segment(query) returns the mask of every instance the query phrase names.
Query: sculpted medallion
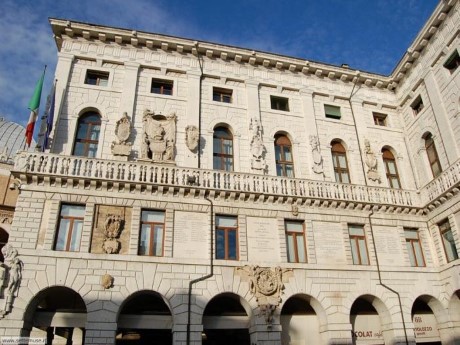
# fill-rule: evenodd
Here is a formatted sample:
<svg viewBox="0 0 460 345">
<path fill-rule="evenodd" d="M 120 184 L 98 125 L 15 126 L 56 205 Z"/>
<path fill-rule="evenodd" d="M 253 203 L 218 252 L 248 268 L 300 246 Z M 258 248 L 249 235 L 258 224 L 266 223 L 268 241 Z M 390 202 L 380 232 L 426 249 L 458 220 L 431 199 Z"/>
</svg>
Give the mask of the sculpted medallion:
<svg viewBox="0 0 460 345">
<path fill-rule="evenodd" d="M 143 140 L 141 150 L 141 158 L 145 159 L 149 159 L 156 162 L 170 162 L 174 161 L 174 156 L 176 137 L 176 114 L 173 112 L 166 116 L 160 115 L 155 115 L 155 113 L 147 109 L 144 111 L 143 122 Z"/>
</svg>

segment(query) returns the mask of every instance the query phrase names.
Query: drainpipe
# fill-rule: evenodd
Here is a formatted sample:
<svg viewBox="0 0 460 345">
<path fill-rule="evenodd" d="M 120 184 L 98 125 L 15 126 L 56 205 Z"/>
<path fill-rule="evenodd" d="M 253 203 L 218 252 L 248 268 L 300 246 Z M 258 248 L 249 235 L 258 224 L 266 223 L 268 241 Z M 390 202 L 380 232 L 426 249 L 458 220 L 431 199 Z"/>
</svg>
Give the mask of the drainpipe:
<svg viewBox="0 0 460 345">
<path fill-rule="evenodd" d="M 213 203 L 209 198 L 205 196 L 204 200 L 207 200 L 210 204 L 210 273 L 206 275 L 190 281 L 189 283 L 188 296 L 187 322 L 187 326 L 186 345 L 190 345 L 190 334 L 191 312 L 191 300 L 193 285 L 201 281 L 211 278 L 214 274 L 214 259 L 213 255 L 214 237 L 214 213 L 213 209 L 214 207 Z"/>
<path fill-rule="evenodd" d="M 378 256 L 376 248 L 376 244 L 372 225 L 371 217 L 374 213 L 374 212 L 372 209 L 368 216 L 372 241 L 374 248 L 376 259 L 377 270 L 379 282 L 379 286 L 380 285 L 391 292 L 397 295 L 400 309 L 400 313 L 402 321 L 405 338 L 405 341 L 406 345 L 409 345 L 407 333 L 406 326 L 403 313 L 401 298 L 399 293 L 395 290 L 386 285 L 382 282 L 381 273 L 379 263 Z"/>
</svg>

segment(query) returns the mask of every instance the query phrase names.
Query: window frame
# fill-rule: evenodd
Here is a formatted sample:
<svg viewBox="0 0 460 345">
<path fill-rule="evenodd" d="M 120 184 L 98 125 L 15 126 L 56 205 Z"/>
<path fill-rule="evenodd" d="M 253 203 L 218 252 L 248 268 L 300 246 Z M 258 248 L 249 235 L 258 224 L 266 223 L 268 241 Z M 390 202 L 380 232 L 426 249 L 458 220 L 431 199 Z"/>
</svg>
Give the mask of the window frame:
<svg viewBox="0 0 460 345">
<path fill-rule="evenodd" d="M 227 171 L 231 172 L 234 171 L 234 144 L 233 135 L 229 128 L 225 126 L 221 125 L 214 128 L 213 135 L 213 169 L 216 170 Z M 231 154 L 225 153 L 225 142 L 230 140 L 231 144 Z M 228 137 L 222 136 L 217 136 L 216 131 L 224 129 Z M 220 152 L 215 152 L 216 141 L 218 140 L 220 142 L 219 146 L 220 148 Z M 231 165 L 230 169 L 227 169 L 226 161 L 231 160 Z M 216 166 L 216 158 L 218 158 L 219 166 Z"/>
<path fill-rule="evenodd" d="M 88 85 L 104 87 L 108 86 L 109 82 L 110 74 L 110 72 L 106 71 L 90 69 L 87 69 L 85 75 L 84 84 Z M 91 80 L 95 80 L 95 84 L 88 81 Z M 94 77 L 94 78 L 89 79 L 90 75 Z M 101 83 L 101 81 L 105 81 L 105 83 Z"/>
<path fill-rule="evenodd" d="M 101 130 L 102 122 L 101 115 L 94 111 L 88 111 L 83 114 L 79 117 L 77 122 L 74 142 L 72 150 L 72 155 L 74 156 L 91 158 L 95 158 L 97 154 L 98 149 Z M 82 143 L 83 147 L 83 154 L 77 155 L 75 152 L 78 143 Z M 99 126 L 99 130 L 93 133 L 97 133 L 97 139 L 91 139 L 91 135 L 93 134 L 92 128 Z M 84 129 L 83 125 L 87 125 L 86 133 L 83 138 L 79 138 L 80 130 Z M 96 144 L 96 150 L 93 156 L 89 156 L 90 149 L 92 144 Z M 83 122 L 87 118 L 89 118 L 93 116 L 97 116 L 99 121 L 93 121 Z"/>
<path fill-rule="evenodd" d="M 383 113 L 375 112 L 371 113 L 373 114 L 374 125 L 382 127 L 388 127 L 388 115 Z"/>
<path fill-rule="evenodd" d="M 273 110 L 279 111 L 290 112 L 289 102 L 289 98 L 287 97 L 280 96 L 270 95 L 270 108 Z"/>
<path fill-rule="evenodd" d="M 398 169 L 396 162 L 396 160 L 392 152 L 387 148 L 383 148 L 382 151 L 382 159 L 384 164 L 387 180 L 390 187 L 391 188 L 397 189 L 401 189 L 402 188 Z M 389 166 L 391 163 L 393 164 L 395 173 L 391 173 Z M 398 185 L 397 187 L 393 185 L 393 180 L 397 180 Z"/>
<path fill-rule="evenodd" d="M 53 251 L 80 252 L 81 241 L 83 232 L 84 220 L 85 216 L 84 215 L 86 211 L 86 205 L 76 204 L 63 203 L 60 205 L 59 216 L 54 240 Z M 67 231 L 65 241 L 65 245 L 63 249 L 58 249 L 57 247 L 58 245 L 59 235 L 61 231 L 65 231 L 62 227 L 61 229 L 62 220 L 70 220 L 69 227 Z M 73 236 L 75 232 L 75 228 L 74 225 L 76 220 L 81 222 L 81 231 L 79 235 L 79 241 L 77 250 L 70 250 L 71 245 Z M 64 206 L 75 207 L 82 208 L 83 212 L 83 216 L 62 216 L 62 211 Z"/>
<path fill-rule="evenodd" d="M 419 230 L 416 228 L 403 228 L 405 237 L 406 247 L 409 257 L 410 262 L 412 267 L 426 267 L 426 263 L 423 251 L 423 247 L 420 238 Z M 417 252 L 415 246 L 417 246 L 421 254 L 421 264 L 417 258 Z M 415 232 L 417 238 L 409 238 L 407 235 L 408 232 Z M 410 245 L 410 250 L 408 249 Z"/>
<path fill-rule="evenodd" d="M 152 78 L 151 80 L 150 89 L 150 93 L 153 94 L 165 96 L 173 96 L 174 94 L 174 80 L 157 78 Z M 158 85 L 159 86 L 155 89 L 158 89 L 158 93 L 154 91 L 154 83 L 157 83 Z"/>
<path fill-rule="evenodd" d="M 215 234 L 215 256 L 216 260 L 224 260 L 239 261 L 239 233 L 238 220 L 238 216 L 235 215 L 217 214 L 215 216 L 215 224 L 214 228 Z M 218 249 L 218 239 L 217 232 L 222 230 L 224 233 L 224 256 L 219 258 Z M 236 226 L 233 227 L 229 226 L 218 226 L 218 217 L 234 218 Z M 231 232 L 235 232 L 235 258 L 230 258 L 230 248 L 229 233 Z"/>
<path fill-rule="evenodd" d="M 294 166 L 293 147 L 291 142 L 287 135 L 280 133 L 275 135 L 274 145 L 275 153 L 275 160 L 276 170 L 277 176 L 292 178 L 296 177 L 295 176 Z M 291 156 L 291 160 L 286 160 L 286 151 L 288 147 Z M 288 176 L 287 172 L 288 170 L 286 169 L 289 165 L 292 169 L 292 176 Z M 279 147 L 280 155 L 281 159 L 277 160 L 277 147 Z M 278 174 L 278 167 L 280 167 L 281 175 Z"/>
<path fill-rule="evenodd" d="M 429 134 L 424 137 L 425 143 L 425 148 L 429 164 L 432 174 L 433 178 L 436 178 L 442 174 L 442 168 L 437 151 L 433 136 L 430 132 Z M 433 168 L 436 164 L 440 170 L 436 173 Z M 430 157 L 434 158 L 433 161 Z"/>
<path fill-rule="evenodd" d="M 452 228 L 451 228 L 449 219 L 447 218 L 437 224 L 438 226 L 442 244 L 443 246 L 445 256 L 447 263 L 454 261 L 459 259 L 458 251 L 455 243 L 455 239 L 453 236 Z M 445 239 L 444 234 L 448 232 L 450 232 L 453 240 L 453 250 L 454 248 L 453 254 L 454 254 L 452 258 L 448 256 L 448 252 L 446 249 Z"/>
<path fill-rule="evenodd" d="M 166 213 L 164 210 L 142 209 L 141 214 L 139 232 L 138 255 L 143 256 L 164 257 L 164 252 L 165 248 L 164 243 L 165 243 L 166 219 Z M 142 218 L 144 212 L 161 212 L 163 215 L 163 223 L 159 222 L 143 221 Z M 141 241 L 142 237 L 143 225 L 149 225 L 149 238 L 150 240 L 147 247 L 146 254 L 141 254 Z M 155 255 L 155 236 L 158 225 L 161 225 L 162 237 L 161 235 L 162 240 L 161 245 L 161 255 Z"/>
<path fill-rule="evenodd" d="M 339 141 L 331 141 L 331 154 L 333 162 L 333 166 L 335 179 L 337 183 L 344 183 L 351 184 L 350 172 L 348 164 L 347 153 L 345 148 L 343 144 Z M 340 157 L 344 157 L 345 161 L 345 167 L 342 167 L 340 163 Z M 341 175 L 346 175 L 348 179 L 348 182 L 343 182 L 343 176 Z M 339 177 L 339 181 L 337 181 L 337 176 Z M 341 150 L 337 150 L 338 147 Z"/>
<path fill-rule="evenodd" d="M 448 70 L 451 75 L 455 73 L 456 71 L 460 66 L 460 57 L 459 53 L 457 49 L 455 49 L 449 56 L 443 64 L 443 67 Z M 449 64 L 452 64 L 453 62 L 453 66 L 449 66 Z"/>
<path fill-rule="evenodd" d="M 284 222 L 285 233 L 286 243 L 286 247 L 287 261 L 290 263 L 308 263 L 307 251 L 305 233 L 305 222 L 300 220 L 293 220 L 285 219 Z M 288 223 L 302 224 L 302 232 L 294 231 L 288 229 Z M 290 259 L 289 239 L 292 235 L 293 241 L 294 257 L 292 262 Z M 299 261 L 299 251 L 303 249 L 303 254 L 306 261 Z M 297 237 L 302 237 L 301 242 L 304 248 L 299 248 L 298 244 Z"/>
<path fill-rule="evenodd" d="M 328 104 L 324 103 L 326 104 L 323 105 L 324 107 L 325 118 L 337 120 L 340 120 L 342 116 L 341 111 L 341 107 L 336 105 Z"/>
<path fill-rule="evenodd" d="M 370 266 L 370 260 L 369 253 L 364 225 L 358 224 L 348 224 L 348 232 L 351 252 L 353 265 Z M 350 233 L 350 229 L 353 227 L 361 227 L 363 235 L 355 235 Z M 361 256 L 361 251 L 362 249 L 360 243 L 364 243 L 364 248 L 366 255 L 367 263 L 363 263 L 363 259 Z M 354 240 L 357 250 L 358 257 L 356 258 L 354 254 L 352 242 Z"/>
<path fill-rule="evenodd" d="M 422 112 L 425 107 L 424 104 L 423 100 L 421 96 L 422 95 L 418 95 L 411 104 L 410 106 L 413 112 L 414 116 L 416 116 Z"/>
<path fill-rule="evenodd" d="M 231 104 L 233 103 L 233 89 L 229 89 L 220 87 L 213 87 L 212 92 L 212 97 L 213 101 L 222 103 Z M 228 99 L 228 101 L 225 100 Z"/>
</svg>

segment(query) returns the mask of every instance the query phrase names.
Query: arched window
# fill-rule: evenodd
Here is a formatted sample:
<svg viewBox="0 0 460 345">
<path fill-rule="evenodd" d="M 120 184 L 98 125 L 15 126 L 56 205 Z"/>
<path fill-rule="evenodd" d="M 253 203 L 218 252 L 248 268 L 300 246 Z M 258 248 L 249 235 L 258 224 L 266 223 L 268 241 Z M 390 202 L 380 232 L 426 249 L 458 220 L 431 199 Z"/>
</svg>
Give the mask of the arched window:
<svg viewBox="0 0 460 345">
<path fill-rule="evenodd" d="M 77 132 L 76 136 L 73 150 L 72 154 L 78 156 L 90 157 L 91 158 L 96 156 L 99 138 L 101 123 L 101 118 L 99 114 L 95 112 L 87 112 L 79 118 L 77 128 Z"/>
<path fill-rule="evenodd" d="M 341 143 L 337 141 L 333 141 L 331 144 L 331 151 L 333 162 L 335 177 L 336 182 L 345 183 L 350 183 L 349 171 L 348 166 L 347 160 L 346 151 L 344 147 Z"/>
<path fill-rule="evenodd" d="M 425 141 L 425 147 L 427 154 L 430 166 L 432 173 L 435 178 L 441 174 L 442 170 L 441 166 L 435 145 L 433 138 L 431 133 L 429 133 L 424 137 Z"/>
<path fill-rule="evenodd" d="M 233 137 L 231 133 L 228 128 L 220 126 L 214 129 L 213 142 L 213 168 L 218 170 L 233 171 Z"/>
<path fill-rule="evenodd" d="M 275 143 L 274 141 L 275 149 L 275 155 L 276 167 L 277 175 L 279 176 L 294 177 L 294 169 L 292 153 L 292 146 L 290 141 L 287 136 L 281 134 L 275 135 Z"/>
<path fill-rule="evenodd" d="M 391 151 L 383 147 L 382 152 L 382 156 L 385 168 L 387 180 L 390 187 L 399 189 L 401 186 L 397 167 L 396 163 L 395 158 Z"/>
</svg>

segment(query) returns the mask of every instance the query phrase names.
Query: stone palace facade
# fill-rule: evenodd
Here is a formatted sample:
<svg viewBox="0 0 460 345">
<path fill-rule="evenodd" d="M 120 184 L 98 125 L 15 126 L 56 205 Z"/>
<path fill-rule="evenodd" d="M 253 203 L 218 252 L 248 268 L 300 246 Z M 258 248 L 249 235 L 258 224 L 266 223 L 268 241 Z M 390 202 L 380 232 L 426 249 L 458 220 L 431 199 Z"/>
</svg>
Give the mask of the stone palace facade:
<svg viewBox="0 0 460 345">
<path fill-rule="evenodd" d="M 50 146 L 42 153 L 19 152 L 12 174 L 20 191 L 1 269 L 3 285 L 0 295 L 0 335 L 46 337 L 49 344 L 304 344 L 460 344 L 460 0 L 441 1 L 389 77 L 280 55 L 162 35 L 50 18 L 58 50 L 55 117 Z"/>
</svg>

